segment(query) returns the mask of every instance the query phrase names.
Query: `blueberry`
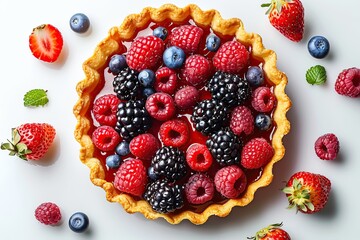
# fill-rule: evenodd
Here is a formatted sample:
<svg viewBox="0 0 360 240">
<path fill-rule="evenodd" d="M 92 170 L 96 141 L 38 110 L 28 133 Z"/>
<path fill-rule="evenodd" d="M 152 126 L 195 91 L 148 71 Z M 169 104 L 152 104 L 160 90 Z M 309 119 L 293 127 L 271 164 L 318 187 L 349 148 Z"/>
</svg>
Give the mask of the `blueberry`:
<svg viewBox="0 0 360 240">
<path fill-rule="evenodd" d="M 146 98 L 155 93 L 155 90 L 152 88 L 148 87 L 143 89 L 143 94 Z"/>
<path fill-rule="evenodd" d="M 258 129 L 263 130 L 268 130 L 270 127 L 272 123 L 272 121 L 269 115 L 263 114 L 258 114 L 255 118 L 255 125 Z"/>
<path fill-rule="evenodd" d="M 70 28 L 75 32 L 80 33 L 84 33 L 88 30 L 90 26 L 90 22 L 88 17 L 85 14 L 81 13 L 75 13 L 70 19 Z"/>
<path fill-rule="evenodd" d="M 154 181 L 158 179 L 158 177 L 155 173 L 154 171 L 154 167 L 152 166 L 151 165 L 148 169 L 148 177 L 152 180 Z"/>
<path fill-rule="evenodd" d="M 122 69 L 123 69 L 127 66 L 126 59 L 124 55 L 116 54 L 112 56 L 109 63 L 109 70 L 115 75 L 119 74 Z"/>
<path fill-rule="evenodd" d="M 80 212 L 75 212 L 69 219 L 69 226 L 72 231 L 79 233 L 83 232 L 88 228 L 89 224 L 89 220 L 88 216 L 84 213 Z"/>
<path fill-rule="evenodd" d="M 315 36 L 311 38 L 308 43 L 308 50 L 311 55 L 316 58 L 320 59 L 326 57 L 330 49 L 330 45 L 328 40 L 325 37 L 321 36 Z"/>
<path fill-rule="evenodd" d="M 160 39 L 165 40 L 168 34 L 167 28 L 166 30 L 164 27 L 158 27 L 154 29 L 153 32 L 153 36 L 159 37 Z"/>
<path fill-rule="evenodd" d="M 145 69 L 141 71 L 138 76 L 138 79 L 141 85 L 145 87 L 149 87 L 152 86 L 155 80 L 155 74 L 152 70 L 146 69 Z"/>
<path fill-rule="evenodd" d="M 264 78 L 262 69 L 260 67 L 256 66 L 252 66 L 247 70 L 246 74 L 246 78 L 248 82 L 249 82 L 251 86 L 259 86 L 264 82 Z"/>
<path fill-rule="evenodd" d="M 166 66 L 172 69 L 176 69 L 181 67 L 183 64 L 185 60 L 185 55 L 184 51 L 180 48 L 175 46 L 171 46 L 164 51 L 163 57 L 163 61 Z"/>
<path fill-rule="evenodd" d="M 116 153 L 121 156 L 125 156 L 129 154 L 130 153 L 129 142 L 125 141 L 121 141 L 123 142 L 120 142 L 117 146 L 115 150 Z"/>
<path fill-rule="evenodd" d="M 115 154 L 111 155 L 110 155 L 106 157 L 106 164 L 109 168 L 114 169 L 118 168 L 120 166 L 121 162 L 121 157 L 119 155 Z"/>
<path fill-rule="evenodd" d="M 220 38 L 215 35 L 209 35 L 206 39 L 206 47 L 208 50 L 212 52 L 216 52 L 218 49 L 220 45 Z"/>
</svg>

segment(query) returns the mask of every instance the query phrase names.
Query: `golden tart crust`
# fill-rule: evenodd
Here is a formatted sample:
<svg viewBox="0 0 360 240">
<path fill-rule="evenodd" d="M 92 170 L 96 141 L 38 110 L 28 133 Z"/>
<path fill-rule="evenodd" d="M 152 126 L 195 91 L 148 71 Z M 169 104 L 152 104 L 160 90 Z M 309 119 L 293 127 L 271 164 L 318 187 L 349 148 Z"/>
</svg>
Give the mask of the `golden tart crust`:
<svg viewBox="0 0 360 240">
<path fill-rule="evenodd" d="M 101 187 L 105 190 L 107 201 L 120 203 L 128 213 L 140 212 L 148 219 L 165 218 L 170 224 L 176 224 L 186 219 L 195 224 L 203 224 L 212 215 L 223 217 L 227 216 L 235 206 L 245 206 L 251 202 L 257 189 L 269 185 L 273 178 L 272 170 L 275 163 L 283 158 L 285 151 L 282 141 L 283 137 L 290 131 L 290 124 L 286 117 L 286 113 L 291 106 L 291 101 L 284 91 L 288 81 L 286 75 L 277 69 L 276 64 L 277 57 L 275 52 L 264 48 L 261 37 L 256 34 L 246 32 L 240 18 L 223 19 L 218 11 L 214 10 L 203 11 L 197 6 L 193 4 L 180 8 L 171 4 L 166 4 L 158 8 L 147 7 L 143 9 L 141 13 L 127 16 L 121 25 L 111 28 L 107 37 L 98 44 L 92 56 L 83 63 L 84 79 L 78 83 L 76 88 L 79 98 L 73 109 L 77 122 L 74 134 L 76 139 L 80 144 L 80 160 L 90 168 L 90 178 L 94 185 Z M 179 211 L 173 213 L 163 214 L 155 212 L 145 200 L 135 200 L 131 195 L 123 193 L 119 194 L 111 182 L 105 181 L 105 170 L 99 159 L 94 157 L 94 148 L 89 131 L 92 127 L 91 106 L 102 82 L 102 73 L 109 58 L 114 54 L 123 51 L 122 41 L 132 41 L 138 31 L 145 28 L 152 22 L 158 23 L 167 20 L 175 22 L 183 22 L 191 19 L 199 26 L 210 27 L 215 33 L 234 36 L 238 41 L 251 48 L 251 57 L 263 62 L 263 69 L 267 78 L 274 86 L 274 93 L 277 99 L 277 105 L 272 117 L 276 124 L 276 129 L 272 136 L 271 144 L 275 151 L 273 158 L 264 168 L 261 177 L 253 183 L 249 184 L 244 194 L 239 199 L 230 199 L 223 204 L 212 204 L 199 214 L 189 210 Z"/>
</svg>

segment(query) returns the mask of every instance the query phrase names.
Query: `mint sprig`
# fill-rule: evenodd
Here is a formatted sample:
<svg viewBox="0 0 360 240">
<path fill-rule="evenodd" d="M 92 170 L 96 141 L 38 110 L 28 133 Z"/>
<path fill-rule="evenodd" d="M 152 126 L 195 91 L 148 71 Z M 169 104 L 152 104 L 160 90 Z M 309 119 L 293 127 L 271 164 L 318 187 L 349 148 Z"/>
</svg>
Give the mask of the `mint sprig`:
<svg viewBox="0 0 360 240">
<path fill-rule="evenodd" d="M 43 106 L 48 103 L 47 91 L 42 89 L 35 89 L 28 91 L 24 96 L 24 106 L 29 107 L 36 107 Z"/>
<path fill-rule="evenodd" d="M 320 65 L 316 65 L 308 69 L 306 73 L 306 79 L 308 83 L 314 85 L 314 84 L 319 85 L 324 84 L 327 78 L 326 71 L 324 67 Z"/>
</svg>

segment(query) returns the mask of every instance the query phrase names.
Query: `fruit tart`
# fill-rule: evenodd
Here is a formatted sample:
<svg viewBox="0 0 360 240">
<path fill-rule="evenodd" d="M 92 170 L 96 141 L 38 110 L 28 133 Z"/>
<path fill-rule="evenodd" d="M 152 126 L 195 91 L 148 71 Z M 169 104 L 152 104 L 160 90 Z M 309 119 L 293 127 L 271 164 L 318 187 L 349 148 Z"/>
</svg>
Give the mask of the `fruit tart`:
<svg viewBox="0 0 360 240">
<path fill-rule="evenodd" d="M 261 36 L 246 32 L 240 19 L 235 18 L 224 20 L 216 9 L 204 11 L 194 4 L 181 8 L 168 3 L 158 8 L 147 7 L 139 14 L 128 15 L 121 25 L 110 29 L 107 37 L 97 45 L 92 56 L 83 63 L 85 78 L 77 84 L 76 88 L 79 98 L 73 110 L 77 119 L 75 138 L 80 144 L 80 160 L 89 167 L 91 182 L 105 190 L 107 201 L 120 203 L 128 213 L 140 212 L 148 219 L 164 218 L 173 225 L 187 219 L 195 224 L 202 224 L 212 215 L 226 217 L 234 206 L 245 206 L 251 202 L 257 189 L 267 186 L 273 179 L 272 171 L 274 164 L 284 156 L 285 150 L 281 140 L 290 131 L 290 124 L 285 115 L 292 103 L 285 92 L 287 76 L 276 68 L 276 53 L 263 47 Z"/>
</svg>

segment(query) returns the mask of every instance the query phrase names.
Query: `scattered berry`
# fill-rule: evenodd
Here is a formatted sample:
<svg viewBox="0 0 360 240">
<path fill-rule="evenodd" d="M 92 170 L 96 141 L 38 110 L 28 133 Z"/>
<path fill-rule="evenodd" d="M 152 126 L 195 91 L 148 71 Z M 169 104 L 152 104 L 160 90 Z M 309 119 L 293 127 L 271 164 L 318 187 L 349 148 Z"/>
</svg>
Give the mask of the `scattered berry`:
<svg viewBox="0 0 360 240">
<path fill-rule="evenodd" d="M 120 73 L 114 78 L 113 83 L 113 87 L 114 91 L 119 99 L 122 100 L 127 100 L 136 98 L 139 94 L 140 90 L 140 83 L 138 79 L 138 73 L 130 68 L 127 67 L 120 71 Z"/>
<path fill-rule="evenodd" d="M 121 158 L 120 156 L 116 154 L 111 154 L 113 155 L 108 155 L 106 158 L 106 166 L 111 169 L 115 169 L 119 167 L 121 163 Z"/>
<path fill-rule="evenodd" d="M 186 159 L 187 163 L 191 169 L 195 171 L 204 172 L 208 170 L 211 166 L 213 162 L 213 158 L 211 153 L 210 151 L 205 145 L 197 143 L 192 143 L 188 148 L 186 152 Z"/>
<path fill-rule="evenodd" d="M 319 59 L 325 58 L 328 54 L 330 49 L 330 44 L 328 40 L 324 37 L 322 36 L 313 36 L 309 41 L 307 46 L 310 54 L 312 56 Z"/>
<path fill-rule="evenodd" d="M 199 98 L 199 93 L 197 89 L 195 87 L 191 86 L 186 86 L 180 89 L 175 93 L 174 100 L 177 107 L 182 110 L 188 109 L 192 107 L 198 102 Z"/>
<path fill-rule="evenodd" d="M 143 160 L 151 160 L 151 159 L 155 154 L 157 150 L 161 147 L 159 140 L 153 135 L 149 133 L 145 133 L 137 136 L 132 139 L 129 146 L 131 152 L 134 156 Z"/>
<path fill-rule="evenodd" d="M 159 69 L 158 69 L 155 74 L 156 78 L 155 79 L 155 83 L 154 87 L 157 92 L 162 92 L 170 94 L 172 94 L 175 92 L 177 85 L 177 83 L 178 79 L 175 71 L 167 67 L 163 67 Z"/>
<path fill-rule="evenodd" d="M 259 240 L 291 240 L 290 236 L 285 230 L 280 227 L 282 227 L 282 223 L 278 224 L 274 224 L 270 225 L 267 227 L 262 229 L 256 233 L 255 237 L 248 238 L 248 239 Z"/>
<path fill-rule="evenodd" d="M 179 119 L 173 119 L 165 122 L 161 124 L 159 131 L 159 135 L 162 142 L 165 146 L 167 146 L 180 147 L 184 145 L 189 141 L 190 135 L 190 130 L 188 125 L 186 121 Z"/>
<path fill-rule="evenodd" d="M 274 154 L 274 150 L 272 146 L 270 145 L 266 139 L 259 137 L 261 138 L 255 138 L 246 143 L 242 150 L 241 155 L 241 164 L 244 168 L 251 169 L 255 169 L 260 168 L 264 166 L 270 161 Z"/>
<path fill-rule="evenodd" d="M 77 212 L 73 214 L 72 214 L 69 219 L 69 223 L 68 223 L 71 230 L 77 233 L 81 233 L 88 229 L 89 223 L 89 219 L 87 215 L 85 213 L 81 212 Z"/>
<path fill-rule="evenodd" d="M 326 71 L 324 67 L 320 65 L 316 65 L 308 69 L 306 73 L 306 79 L 308 83 L 314 85 L 314 84 L 319 85 L 324 84 L 327 78 Z"/>
<path fill-rule="evenodd" d="M 242 71 L 247 66 L 249 62 L 249 58 L 250 54 L 246 47 L 238 41 L 232 40 L 234 41 L 229 41 L 223 44 L 216 53 L 213 58 L 213 64 L 217 70 L 233 74 L 236 74 Z"/>
<path fill-rule="evenodd" d="M 254 128 L 254 119 L 250 109 L 245 106 L 236 106 L 231 113 L 230 122 L 230 128 L 235 134 L 239 136 L 243 133 L 247 135 L 251 134 L 253 132 Z"/>
<path fill-rule="evenodd" d="M 105 126 L 100 126 L 96 128 L 92 134 L 92 140 L 96 148 L 97 148 L 102 151 L 110 151 L 114 150 L 121 140 L 121 138 L 118 133 L 117 133 L 113 127 L 107 126 L 103 125 Z"/>
<path fill-rule="evenodd" d="M 193 175 L 189 178 L 189 179 L 185 186 L 185 194 L 187 199 L 190 204 L 202 204 L 212 200 L 215 190 L 214 184 L 210 177 L 202 173 L 197 173 Z"/>
<path fill-rule="evenodd" d="M 121 71 L 122 70 L 127 67 L 126 58 L 124 55 L 118 54 L 116 54 L 112 56 L 109 62 L 109 64 L 108 66 L 111 73 L 115 75 L 118 75 Z"/>
<path fill-rule="evenodd" d="M 168 32 L 166 28 L 162 27 L 158 27 L 153 30 L 153 35 L 163 40 L 165 40 L 168 35 Z"/>
<path fill-rule="evenodd" d="M 88 17 L 85 14 L 81 13 L 75 13 L 70 19 L 69 23 L 72 30 L 77 33 L 84 33 L 89 29 L 90 25 L 90 21 Z"/>
<path fill-rule="evenodd" d="M 334 160 L 337 156 L 340 148 L 338 139 L 335 134 L 331 133 L 327 133 L 319 137 L 316 141 L 314 146 L 316 154 L 320 159 L 325 160 Z"/>
<path fill-rule="evenodd" d="M 351 68 L 349 68 L 344 70 L 339 74 L 335 83 L 335 89 L 338 94 L 350 97 L 359 97 L 360 95 L 360 69 L 355 67 Z"/>
<path fill-rule="evenodd" d="M 221 193 L 224 197 L 229 198 L 237 198 L 245 189 L 247 185 L 247 179 L 245 173 L 236 165 L 230 165 L 232 166 L 227 166 L 222 168 L 216 172 L 214 179 L 215 186 L 217 191 Z"/>
<path fill-rule="evenodd" d="M 269 129 L 272 125 L 272 121 L 270 116 L 266 114 L 260 113 L 255 118 L 255 126 L 260 130 L 265 131 Z"/>
<path fill-rule="evenodd" d="M 185 61 L 185 55 L 184 51 L 180 48 L 175 46 L 171 46 L 164 51 L 163 58 L 164 65 L 168 67 L 168 68 L 175 69 L 181 68 Z"/>
<path fill-rule="evenodd" d="M 266 87 L 257 87 L 253 93 L 253 96 L 251 104 L 256 111 L 263 112 L 270 112 L 274 107 L 276 103 L 276 99 L 275 95 L 271 92 L 270 88 Z"/>
<path fill-rule="evenodd" d="M 201 55 L 196 54 L 188 57 L 185 62 L 184 67 L 182 70 L 182 75 L 184 80 L 191 84 L 191 85 L 196 86 L 203 84 L 210 76 L 212 71 L 212 69 L 210 61 L 203 56 Z"/>
<path fill-rule="evenodd" d="M 59 223 L 61 219 L 61 213 L 59 207 L 54 203 L 50 202 L 46 202 L 41 204 L 36 208 L 35 213 L 35 218 L 40 222 L 46 225 L 55 225 Z"/>
<path fill-rule="evenodd" d="M 138 76 L 138 79 L 140 83 L 143 87 L 152 87 L 155 81 L 155 74 L 152 70 L 146 69 L 145 69 L 141 71 Z"/>
<path fill-rule="evenodd" d="M 147 98 L 146 103 L 146 109 L 151 117 L 152 117 L 160 121 L 165 121 L 170 119 L 174 116 L 175 112 L 175 104 L 173 99 L 169 94 L 165 93 L 155 93 L 153 94 Z"/>
<path fill-rule="evenodd" d="M 206 39 L 206 49 L 212 52 L 216 52 L 220 46 L 221 41 L 219 37 L 215 35 L 209 35 Z"/>
<path fill-rule="evenodd" d="M 173 29 L 173 30 L 170 36 L 170 41 L 171 45 L 176 46 L 182 49 L 186 54 L 193 53 L 196 51 L 198 47 L 203 33 L 202 29 L 196 26 L 192 25 L 185 25 L 178 27 Z"/>
<path fill-rule="evenodd" d="M 264 82 L 264 76 L 263 71 L 260 67 L 256 66 L 250 66 L 246 73 L 246 79 L 252 87 L 257 87 L 263 84 Z"/>
<path fill-rule="evenodd" d="M 130 152 L 129 142 L 125 141 L 121 141 L 117 146 L 115 150 L 116 154 L 118 154 L 120 156 L 125 156 L 129 154 Z"/>
<path fill-rule="evenodd" d="M 95 119 L 100 125 L 107 125 L 113 127 L 115 127 L 117 121 L 116 114 L 118 106 L 120 102 L 116 95 L 112 94 L 101 95 L 98 99 L 95 100 L 92 111 Z"/>
</svg>

